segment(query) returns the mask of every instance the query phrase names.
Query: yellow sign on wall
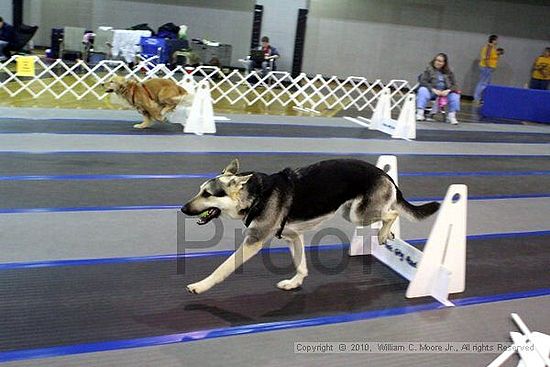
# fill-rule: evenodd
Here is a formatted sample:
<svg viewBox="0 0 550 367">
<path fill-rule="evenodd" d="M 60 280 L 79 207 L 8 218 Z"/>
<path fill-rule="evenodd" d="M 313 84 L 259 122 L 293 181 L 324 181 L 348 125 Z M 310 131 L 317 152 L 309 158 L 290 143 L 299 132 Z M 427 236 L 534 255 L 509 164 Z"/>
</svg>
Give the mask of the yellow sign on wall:
<svg viewBox="0 0 550 367">
<path fill-rule="evenodd" d="M 35 56 L 19 56 L 16 60 L 16 76 L 34 77 L 35 75 Z"/>
</svg>

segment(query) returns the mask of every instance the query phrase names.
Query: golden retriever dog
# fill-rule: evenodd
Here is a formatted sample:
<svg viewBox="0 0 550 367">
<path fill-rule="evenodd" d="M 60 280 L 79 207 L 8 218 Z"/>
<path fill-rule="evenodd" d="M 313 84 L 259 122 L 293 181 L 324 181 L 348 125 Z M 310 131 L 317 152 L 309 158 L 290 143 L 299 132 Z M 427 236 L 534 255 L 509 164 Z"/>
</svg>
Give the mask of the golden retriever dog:
<svg viewBox="0 0 550 367">
<path fill-rule="evenodd" d="M 143 115 L 143 122 L 132 127 L 142 129 L 151 127 L 154 121 L 164 122 L 166 117 L 169 112 L 173 112 L 177 105 L 188 97 L 187 91 L 170 79 L 153 78 L 144 82 L 140 82 L 119 76 L 116 76 L 104 85 L 107 93 L 115 93 L 122 98 L 131 106 L 137 109 L 137 111 Z"/>
</svg>

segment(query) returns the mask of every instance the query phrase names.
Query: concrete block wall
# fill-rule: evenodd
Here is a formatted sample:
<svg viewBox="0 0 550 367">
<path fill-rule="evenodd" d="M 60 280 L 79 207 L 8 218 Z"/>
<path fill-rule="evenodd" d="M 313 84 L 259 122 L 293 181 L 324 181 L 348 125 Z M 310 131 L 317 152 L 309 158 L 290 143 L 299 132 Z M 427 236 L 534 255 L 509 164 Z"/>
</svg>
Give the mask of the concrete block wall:
<svg viewBox="0 0 550 367">
<path fill-rule="evenodd" d="M 437 52 L 446 52 L 464 95 L 472 95 L 478 76 L 479 53 L 489 34 L 499 34 L 500 44 L 506 51 L 493 77 L 493 83 L 521 87 L 528 82 L 533 61 L 550 42 L 550 3 L 542 1 L 473 1 L 469 0 L 441 1 L 411 0 L 407 1 L 343 0 L 336 2 L 329 0 L 311 0 L 306 37 L 304 59 L 304 72 L 343 76 L 355 75 L 384 80 L 403 79 L 414 82 Z"/>
</svg>

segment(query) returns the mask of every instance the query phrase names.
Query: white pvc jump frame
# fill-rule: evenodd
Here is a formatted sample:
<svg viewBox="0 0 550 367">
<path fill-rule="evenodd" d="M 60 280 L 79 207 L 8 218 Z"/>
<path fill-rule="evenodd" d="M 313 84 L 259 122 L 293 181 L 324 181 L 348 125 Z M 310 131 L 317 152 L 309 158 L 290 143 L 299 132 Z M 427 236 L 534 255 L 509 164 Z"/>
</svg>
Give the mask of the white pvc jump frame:
<svg viewBox="0 0 550 367">
<path fill-rule="evenodd" d="M 350 256 L 363 255 L 371 255 L 405 278 L 410 282 L 406 292 L 406 298 L 412 298 L 430 296 L 446 306 L 455 306 L 448 298 L 449 294 L 463 292 L 465 288 L 466 242 L 467 186 L 462 184 L 452 184 L 448 189 L 423 251 L 400 239 L 400 226 L 398 218 L 392 227 L 392 232 L 395 238 L 387 240 L 386 244 L 379 245 L 377 236 L 378 230 L 381 226 L 380 222 L 373 224 L 369 227 L 357 227 L 350 246 Z M 377 167 L 383 170 L 397 183 L 397 158 L 393 156 L 380 156 L 377 163 Z"/>
</svg>

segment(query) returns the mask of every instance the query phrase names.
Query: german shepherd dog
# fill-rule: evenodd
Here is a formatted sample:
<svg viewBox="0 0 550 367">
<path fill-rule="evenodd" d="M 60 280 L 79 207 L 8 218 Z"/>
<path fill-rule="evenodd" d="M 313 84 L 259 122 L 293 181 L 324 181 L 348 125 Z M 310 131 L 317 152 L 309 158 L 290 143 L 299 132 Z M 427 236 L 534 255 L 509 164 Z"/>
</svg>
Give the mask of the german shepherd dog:
<svg viewBox="0 0 550 367">
<path fill-rule="evenodd" d="M 141 83 L 135 80 L 129 79 L 119 76 L 115 76 L 108 82 L 103 85 L 107 93 L 115 93 L 122 98 L 132 107 L 136 109 L 139 113 L 143 115 L 143 122 L 132 126 L 135 128 L 142 129 L 151 127 L 155 120 L 161 122 L 165 120 L 167 114 L 173 111 L 182 101 L 189 102 L 189 95 L 185 89 L 169 79 L 156 78 L 150 79 Z"/>
<path fill-rule="evenodd" d="M 303 233 L 314 228 L 334 215 L 337 210 L 342 206 L 343 217 L 357 226 L 366 226 L 378 221 L 383 223 L 378 233 L 379 244 L 383 244 L 391 237 L 390 228 L 400 213 L 411 219 L 419 220 L 430 216 L 439 209 L 440 204 L 436 202 L 415 206 L 405 200 L 400 190 L 389 176 L 379 168 L 361 160 L 345 159 L 328 160 L 297 169 L 287 168 L 272 175 L 256 172 L 239 173 L 239 162 L 235 159 L 218 176 L 203 183 L 198 194 L 180 209 L 187 215 L 199 217 L 198 224 L 203 225 L 223 214 L 231 218 L 243 220 L 246 227 L 245 238 L 240 247 L 207 278 L 187 286 L 189 292 L 199 294 L 220 283 L 261 249 L 264 242 L 274 236 L 287 240 L 297 273 L 292 278 L 280 281 L 276 286 L 286 291 L 300 287 L 308 273 L 304 251 Z"/>
</svg>

